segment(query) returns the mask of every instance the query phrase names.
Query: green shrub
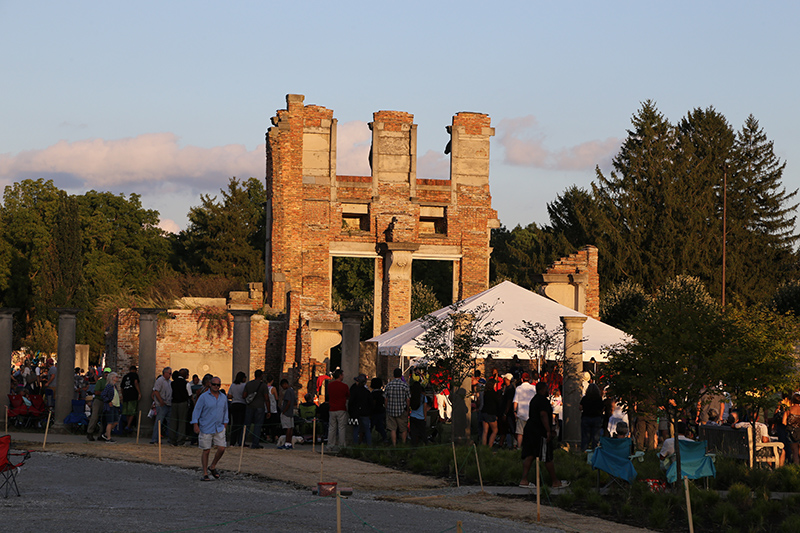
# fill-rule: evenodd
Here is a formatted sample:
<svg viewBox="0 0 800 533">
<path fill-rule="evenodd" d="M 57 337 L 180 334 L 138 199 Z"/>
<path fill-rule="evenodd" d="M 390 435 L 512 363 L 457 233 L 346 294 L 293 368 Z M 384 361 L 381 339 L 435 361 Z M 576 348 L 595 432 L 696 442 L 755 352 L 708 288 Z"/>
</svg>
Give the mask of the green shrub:
<svg viewBox="0 0 800 533">
<path fill-rule="evenodd" d="M 727 498 L 729 502 L 739 509 L 743 511 L 751 507 L 752 503 L 751 488 L 741 483 L 735 483 L 729 487 Z"/>
<path fill-rule="evenodd" d="M 576 500 L 575 494 L 571 491 L 567 490 L 567 491 L 558 496 L 556 500 L 556 504 L 563 509 L 570 509 L 574 504 Z"/>
<path fill-rule="evenodd" d="M 666 529 L 669 525 L 671 512 L 668 504 L 666 500 L 662 498 L 654 500 L 655 501 L 649 510 L 648 520 L 651 528 L 662 530 Z"/>
<path fill-rule="evenodd" d="M 725 529 L 735 524 L 739 521 L 740 511 L 729 501 L 720 501 L 713 509 L 711 513 L 715 523 Z"/>
<path fill-rule="evenodd" d="M 785 518 L 781 524 L 780 529 L 781 533 L 795 533 L 800 531 L 800 514 L 792 514 Z"/>
</svg>

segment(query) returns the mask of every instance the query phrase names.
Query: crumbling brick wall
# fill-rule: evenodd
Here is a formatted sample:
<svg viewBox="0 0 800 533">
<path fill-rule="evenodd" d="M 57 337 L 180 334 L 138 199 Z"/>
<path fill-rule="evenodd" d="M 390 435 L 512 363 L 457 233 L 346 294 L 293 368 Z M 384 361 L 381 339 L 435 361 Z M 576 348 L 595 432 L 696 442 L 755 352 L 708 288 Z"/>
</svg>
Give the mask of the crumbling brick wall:
<svg viewBox="0 0 800 533">
<path fill-rule="evenodd" d="M 585 307 L 584 314 L 596 319 L 600 320 L 599 282 L 598 267 L 598 250 L 595 246 L 587 245 L 572 255 L 559 259 L 547 270 L 547 274 L 584 274 L 588 277 L 585 286 Z"/>
<path fill-rule="evenodd" d="M 307 355 L 315 338 L 310 323 L 338 323 L 338 317 L 330 313 L 332 256 L 368 257 L 375 261 L 375 334 L 386 331 L 410 321 L 411 263 L 415 258 L 453 261 L 453 300 L 469 297 L 488 288 L 490 228 L 499 226 L 489 190 L 489 142 L 494 133 L 488 114 L 459 112 L 447 128 L 450 136 L 451 177 L 446 180 L 417 178 L 416 126 L 410 113 L 398 111 L 375 111 L 372 123 L 371 176 L 336 176 L 336 121 L 331 110 L 315 105 L 303 105 L 303 95 L 287 95 L 285 109 L 278 110 L 266 135 L 267 236 L 265 301 L 274 311 L 287 312 L 287 341 L 283 369 L 311 364 Z"/>
</svg>

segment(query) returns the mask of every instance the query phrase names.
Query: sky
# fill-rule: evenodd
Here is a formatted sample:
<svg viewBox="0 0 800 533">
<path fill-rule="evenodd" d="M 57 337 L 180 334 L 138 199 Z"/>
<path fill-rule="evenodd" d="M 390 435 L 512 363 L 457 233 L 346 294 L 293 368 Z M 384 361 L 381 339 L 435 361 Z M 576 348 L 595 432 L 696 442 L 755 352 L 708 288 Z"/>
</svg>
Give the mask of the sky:
<svg viewBox="0 0 800 533">
<path fill-rule="evenodd" d="M 187 214 L 203 194 L 218 195 L 232 177 L 265 179 L 265 133 L 277 109 L 286 108 L 285 94 L 305 94 L 305 101 L 332 109 L 338 121 L 338 175 L 367 175 L 371 113 L 384 109 L 411 112 L 418 127 L 418 177 L 447 178 L 448 161 L 443 152 L 453 114 L 463 111 L 488 113 L 497 132 L 491 143 L 490 185 L 494 208 L 505 227 L 548 223 L 546 204 L 570 186 L 590 187 L 598 165 L 606 174 L 635 113 L 649 99 L 674 124 L 691 110 L 713 106 L 738 130 L 752 113 L 787 164 L 783 181 L 788 190 L 800 189 L 800 68 L 800 3 L 719 1 L 691 2 L 473 2 L 469 1 L 339 2 L 203 1 L 73 2 L 0 0 L 0 188 L 24 179 L 46 178 L 73 195 L 93 190 L 140 195 L 144 208 L 159 210 L 162 228 L 175 232 L 188 226 Z"/>
</svg>

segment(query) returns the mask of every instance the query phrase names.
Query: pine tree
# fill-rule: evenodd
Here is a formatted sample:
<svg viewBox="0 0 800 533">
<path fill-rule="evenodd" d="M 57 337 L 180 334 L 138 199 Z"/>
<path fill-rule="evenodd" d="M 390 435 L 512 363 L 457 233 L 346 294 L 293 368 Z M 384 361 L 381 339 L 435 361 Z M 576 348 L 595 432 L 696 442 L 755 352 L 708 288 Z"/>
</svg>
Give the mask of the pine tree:
<svg viewBox="0 0 800 533">
<path fill-rule="evenodd" d="M 630 278 L 651 291 L 682 271 L 678 261 L 683 251 L 680 237 L 686 217 L 682 212 L 681 184 L 676 178 L 680 173 L 675 160 L 676 128 L 657 110 L 653 101 L 645 101 L 640 110 L 632 119 L 633 126 L 613 162 L 614 169 L 608 178 L 597 168 L 597 182 L 593 184 L 593 195 L 598 205 L 598 235 L 596 244 L 600 250 L 601 264 L 601 279 L 606 283 L 617 283 Z"/>
</svg>

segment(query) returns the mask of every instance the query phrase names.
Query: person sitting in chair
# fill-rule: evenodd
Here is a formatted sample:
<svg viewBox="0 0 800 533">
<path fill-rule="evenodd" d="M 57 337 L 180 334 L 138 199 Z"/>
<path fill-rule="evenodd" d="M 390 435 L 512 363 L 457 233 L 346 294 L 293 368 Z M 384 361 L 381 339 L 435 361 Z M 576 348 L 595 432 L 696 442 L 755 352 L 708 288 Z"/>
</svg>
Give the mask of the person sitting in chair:
<svg viewBox="0 0 800 533">
<path fill-rule="evenodd" d="M 667 438 L 664 442 L 658 456 L 661 462 L 661 468 L 666 471 L 674 459 L 675 453 L 675 438 Z M 695 442 L 686 436 L 686 424 L 682 421 L 676 422 L 676 431 L 679 440 L 693 442 Z"/>
</svg>

